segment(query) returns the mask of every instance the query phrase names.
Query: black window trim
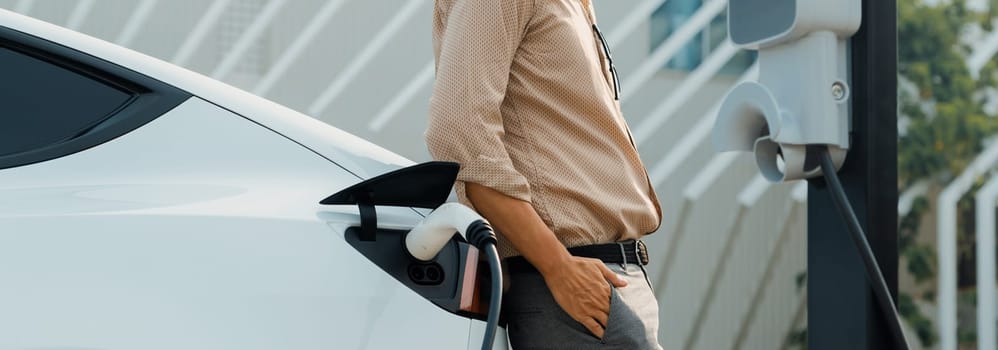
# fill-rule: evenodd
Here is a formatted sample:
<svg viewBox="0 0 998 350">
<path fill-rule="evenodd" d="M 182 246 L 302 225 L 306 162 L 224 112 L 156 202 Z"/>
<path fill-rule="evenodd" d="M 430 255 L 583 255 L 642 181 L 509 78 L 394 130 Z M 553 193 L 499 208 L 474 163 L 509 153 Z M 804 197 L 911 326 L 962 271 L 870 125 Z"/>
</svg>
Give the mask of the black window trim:
<svg viewBox="0 0 998 350">
<path fill-rule="evenodd" d="M 42 162 L 77 153 L 102 144 L 128 133 L 154 120 L 190 98 L 192 94 L 160 81 L 113 63 L 50 41 L 6 27 L 0 26 L 0 46 L 65 68 L 126 92 L 132 94 L 132 98 L 108 115 L 83 130 L 76 136 L 60 142 L 39 148 L 19 153 L 0 156 L 0 170 Z"/>
</svg>

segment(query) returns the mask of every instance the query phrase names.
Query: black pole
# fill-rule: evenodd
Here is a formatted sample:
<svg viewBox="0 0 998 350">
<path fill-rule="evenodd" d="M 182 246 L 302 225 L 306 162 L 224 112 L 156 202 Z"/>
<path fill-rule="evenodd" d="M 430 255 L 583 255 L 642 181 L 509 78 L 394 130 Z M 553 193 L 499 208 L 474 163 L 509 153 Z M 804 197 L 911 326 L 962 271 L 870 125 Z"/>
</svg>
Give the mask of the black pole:
<svg viewBox="0 0 998 350">
<path fill-rule="evenodd" d="M 896 0 L 863 0 L 863 19 L 861 28 L 851 41 L 852 99 L 853 103 L 851 145 L 847 159 L 839 174 L 847 196 L 859 219 L 892 295 L 896 301 L 898 256 L 897 241 L 897 51 Z M 846 224 L 838 214 L 824 180 L 816 179 L 809 182 L 808 221 L 808 349 L 893 349 L 889 330 L 875 298 L 862 261 L 847 233 Z"/>
</svg>

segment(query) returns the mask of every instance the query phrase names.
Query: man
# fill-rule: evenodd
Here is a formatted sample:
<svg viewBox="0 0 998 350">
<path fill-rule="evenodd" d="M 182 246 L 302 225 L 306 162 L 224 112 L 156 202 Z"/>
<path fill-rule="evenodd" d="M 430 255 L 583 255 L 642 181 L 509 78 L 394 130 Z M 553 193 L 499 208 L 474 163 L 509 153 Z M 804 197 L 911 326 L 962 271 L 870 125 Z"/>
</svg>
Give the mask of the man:
<svg viewBox="0 0 998 350">
<path fill-rule="evenodd" d="M 647 257 L 643 245 L 633 241 L 658 229 L 662 212 L 620 110 L 618 81 L 609 51 L 598 30 L 590 0 L 436 0 L 433 27 L 436 74 L 426 141 L 435 159 L 461 163 L 456 189 L 460 200 L 485 216 L 500 233 L 500 250 L 509 282 L 502 313 L 514 349 L 585 349 L 590 348 L 661 349 L 657 341 L 658 307 L 643 267 Z"/>
</svg>

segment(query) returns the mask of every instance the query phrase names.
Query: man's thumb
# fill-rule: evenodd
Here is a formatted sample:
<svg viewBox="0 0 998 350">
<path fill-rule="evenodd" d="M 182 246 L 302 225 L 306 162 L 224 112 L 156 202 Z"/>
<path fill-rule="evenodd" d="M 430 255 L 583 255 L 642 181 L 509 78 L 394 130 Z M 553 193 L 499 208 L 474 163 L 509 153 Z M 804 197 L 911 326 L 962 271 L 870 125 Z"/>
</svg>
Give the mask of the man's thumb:
<svg viewBox="0 0 998 350">
<path fill-rule="evenodd" d="M 616 287 L 627 287 L 627 282 L 603 264 L 601 269 L 604 276 L 608 281 Z"/>
</svg>

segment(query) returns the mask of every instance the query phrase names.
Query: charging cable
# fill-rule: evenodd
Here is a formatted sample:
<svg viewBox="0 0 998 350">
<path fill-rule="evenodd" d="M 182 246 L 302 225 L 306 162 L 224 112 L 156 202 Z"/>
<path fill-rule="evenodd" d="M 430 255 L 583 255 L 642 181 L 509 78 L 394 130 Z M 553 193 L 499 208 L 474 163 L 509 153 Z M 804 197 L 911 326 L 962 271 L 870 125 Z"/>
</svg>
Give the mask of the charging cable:
<svg viewBox="0 0 998 350">
<path fill-rule="evenodd" d="M 503 283 L 499 255 L 496 248 L 497 240 L 493 229 L 487 221 L 470 208 L 457 203 L 445 203 L 432 212 L 406 235 L 405 240 L 406 249 L 414 258 L 424 261 L 431 261 L 453 237 L 456 231 L 464 237 L 472 245 L 479 249 L 486 257 L 490 268 L 491 282 L 491 291 L 482 350 L 491 350 L 496 336 L 501 307 L 502 289 Z"/>
<path fill-rule="evenodd" d="M 499 256 L 496 246 L 497 240 L 493 229 L 485 220 L 478 220 L 469 225 L 467 239 L 472 245 L 477 247 L 485 254 L 490 268 L 491 282 L 490 298 L 486 325 L 486 329 L 483 341 L 482 350 L 491 350 L 496 336 L 501 308 L 502 290 L 502 275 Z"/>
<path fill-rule="evenodd" d="M 829 151 L 826 147 L 820 154 L 821 168 L 830 190 L 835 207 L 846 223 L 850 236 L 860 255 L 866 268 L 867 276 L 886 322 L 898 349 L 908 350 L 909 348 L 901 326 L 901 322 L 894 301 L 891 296 L 884 277 L 881 271 L 861 225 L 852 208 L 837 175 L 835 166 Z"/>
</svg>

